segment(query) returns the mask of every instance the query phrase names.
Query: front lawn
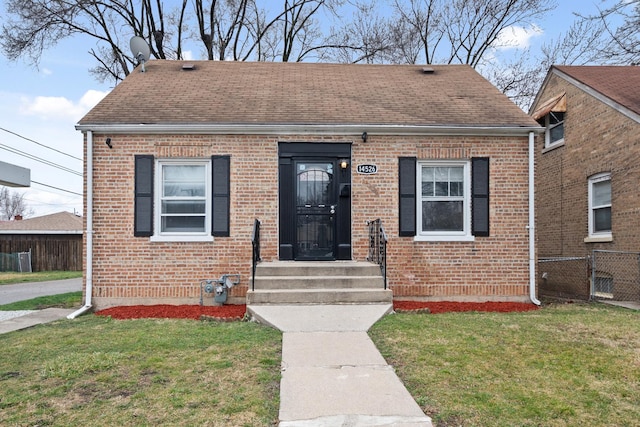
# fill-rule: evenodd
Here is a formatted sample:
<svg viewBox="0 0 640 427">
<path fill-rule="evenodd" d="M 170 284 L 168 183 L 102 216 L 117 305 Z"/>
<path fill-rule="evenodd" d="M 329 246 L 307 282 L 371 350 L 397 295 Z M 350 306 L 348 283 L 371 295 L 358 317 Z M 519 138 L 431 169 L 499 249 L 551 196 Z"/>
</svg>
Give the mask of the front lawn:
<svg viewBox="0 0 640 427">
<path fill-rule="evenodd" d="M 281 348 L 281 334 L 276 330 L 253 323 L 241 322 L 222 323 L 187 320 L 119 320 L 87 314 L 73 321 L 65 320 L 28 329 L 0 335 L 0 390 L 0 425 L 61 426 L 80 425 L 127 426 L 271 426 L 278 421 Z"/>
<path fill-rule="evenodd" d="M 120 320 L 88 314 L 72 321 L 64 320 L 0 336 L 0 425 L 168 425 L 271 426 L 278 423 L 281 334 L 274 329 L 247 322 L 220 323 L 178 319 Z M 425 412 L 433 418 L 435 426 L 635 426 L 640 418 L 640 312 L 597 304 L 548 305 L 540 310 L 522 313 L 495 313 L 395 314 L 383 318 L 369 334 Z"/>
<path fill-rule="evenodd" d="M 370 334 L 378 347 L 425 412 L 432 417 L 436 426 L 640 426 L 640 312 L 597 304 L 546 305 L 542 310 L 523 313 L 507 313 L 395 314 L 387 317 L 373 327 Z"/>
</svg>

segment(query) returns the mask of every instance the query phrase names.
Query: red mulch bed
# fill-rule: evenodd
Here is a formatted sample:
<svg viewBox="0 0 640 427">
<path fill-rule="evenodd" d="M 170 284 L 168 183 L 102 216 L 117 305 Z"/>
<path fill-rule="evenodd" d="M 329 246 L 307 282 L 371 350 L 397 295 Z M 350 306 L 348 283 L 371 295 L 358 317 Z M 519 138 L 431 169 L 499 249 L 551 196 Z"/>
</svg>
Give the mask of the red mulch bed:
<svg viewBox="0 0 640 427">
<path fill-rule="evenodd" d="M 246 310 L 246 305 L 198 306 L 200 305 L 154 305 L 148 306 L 139 305 L 135 306 L 124 306 L 112 307 L 94 313 L 101 316 L 109 316 L 116 319 L 163 318 L 176 318 L 200 320 L 220 320 L 225 321 L 240 320 L 244 317 Z M 469 311 L 488 312 L 521 312 L 539 309 L 537 305 L 526 303 L 502 302 L 486 302 L 482 303 L 466 302 L 444 302 L 394 301 L 394 310 L 400 312 L 429 312 L 433 314 L 449 312 L 465 312 Z"/>
<path fill-rule="evenodd" d="M 504 302 L 458 302 L 436 301 L 432 302 L 410 301 L 394 301 L 394 310 L 400 312 L 427 311 L 433 314 L 452 312 L 467 312 L 471 311 L 486 312 L 521 312 L 535 310 L 540 307 L 530 303 Z"/>
<path fill-rule="evenodd" d="M 140 305 L 134 306 L 121 306 L 108 308 L 94 313 L 103 316 L 110 316 L 116 319 L 164 318 L 170 318 L 193 319 L 197 320 L 204 319 L 231 320 L 239 320 L 244 317 L 246 310 L 246 305 L 240 305 L 205 306 L 195 305 L 152 305 L 148 306 Z"/>
</svg>

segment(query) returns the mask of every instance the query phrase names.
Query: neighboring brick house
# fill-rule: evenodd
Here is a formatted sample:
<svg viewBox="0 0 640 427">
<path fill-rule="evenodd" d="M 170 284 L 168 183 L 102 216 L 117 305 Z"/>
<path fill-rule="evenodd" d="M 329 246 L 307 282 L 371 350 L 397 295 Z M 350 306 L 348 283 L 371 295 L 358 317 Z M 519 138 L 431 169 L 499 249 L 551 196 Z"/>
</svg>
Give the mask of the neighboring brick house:
<svg viewBox="0 0 640 427">
<path fill-rule="evenodd" d="M 146 63 L 146 72 L 134 71 L 80 121 L 76 128 L 84 133 L 87 150 L 87 213 L 90 259 L 86 266 L 94 308 L 118 304 L 197 303 L 201 279 L 241 273 L 240 285 L 231 290 L 232 301 L 239 301 L 247 292 L 251 274 L 251 237 L 254 218 L 260 218 L 262 260 L 366 260 L 369 244 L 367 221 L 380 218 L 388 234 L 387 276 L 395 298 L 487 301 L 530 301 L 533 277 L 529 224 L 530 145 L 540 126 L 469 66 L 359 65 L 154 60 Z"/>
<path fill-rule="evenodd" d="M 532 117 L 546 127 L 546 132 L 538 137 L 536 144 L 536 221 L 538 252 L 539 258 L 560 258 L 583 257 L 591 254 L 594 249 L 622 251 L 640 251 L 640 162 L 640 66 L 552 66 L 530 110 Z M 574 268 L 565 267 L 563 272 L 556 272 L 551 264 L 539 269 L 544 278 L 540 283 L 541 292 L 551 295 L 590 297 L 589 269 L 584 262 L 567 260 Z M 603 273 L 602 277 L 596 275 L 596 281 L 605 286 L 612 278 Z"/>
<path fill-rule="evenodd" d="M 33 271 L 82 271 L 83 243 L 83 218 L 70 212 L 59 212 L 55 213 L 26 219 L 19 217 L 10 221 L 0 221 L 0 253 L 10 253 L 31 252 L 31 265 Z"/>
</svg>

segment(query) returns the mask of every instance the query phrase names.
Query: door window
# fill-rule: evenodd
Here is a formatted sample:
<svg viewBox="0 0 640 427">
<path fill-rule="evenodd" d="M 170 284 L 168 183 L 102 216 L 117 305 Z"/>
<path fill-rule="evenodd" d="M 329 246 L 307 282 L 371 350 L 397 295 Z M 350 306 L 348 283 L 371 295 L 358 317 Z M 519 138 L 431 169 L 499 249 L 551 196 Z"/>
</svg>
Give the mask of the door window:
<svg viewBox="0 0 640 427">
<path fill-rule="evenodd" d="M 297 259 L 311 259 L 315 260 L 334 259 L 334 216 L 336 208 L 334 182 L 334 162 L 311 162 L 301 161 L 296 163 L 296 233 Z"/>
</svg>

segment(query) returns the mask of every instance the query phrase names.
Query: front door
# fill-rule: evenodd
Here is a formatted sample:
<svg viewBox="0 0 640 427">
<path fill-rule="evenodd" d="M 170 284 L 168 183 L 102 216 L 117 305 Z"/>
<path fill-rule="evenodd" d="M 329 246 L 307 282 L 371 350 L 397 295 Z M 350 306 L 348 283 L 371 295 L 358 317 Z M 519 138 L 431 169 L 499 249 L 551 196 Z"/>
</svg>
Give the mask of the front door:
<svg viewBox="0 0 640 427">
<path fill-rule="evenodd" d="M 336 183 L 334 178 L 336 166 L 334 161 L 323 159 L 310 159 L 308 160 L 294 160 L 294 167 L 296 171 L 295 184 L 296 204 L 295 227 L 295 238 L 294 257 L 298 260 L 335 260 L 335 215 L 337 204 L 337 196 L 335 188 Z"/>
<path fill-rule="evenodd" d="M 296 143 L 280 143 L 279 148 L 279 256 L 280 260 L 321 260 L 351 259 L 351 203 L 350 144 Z"/>
</svg>

